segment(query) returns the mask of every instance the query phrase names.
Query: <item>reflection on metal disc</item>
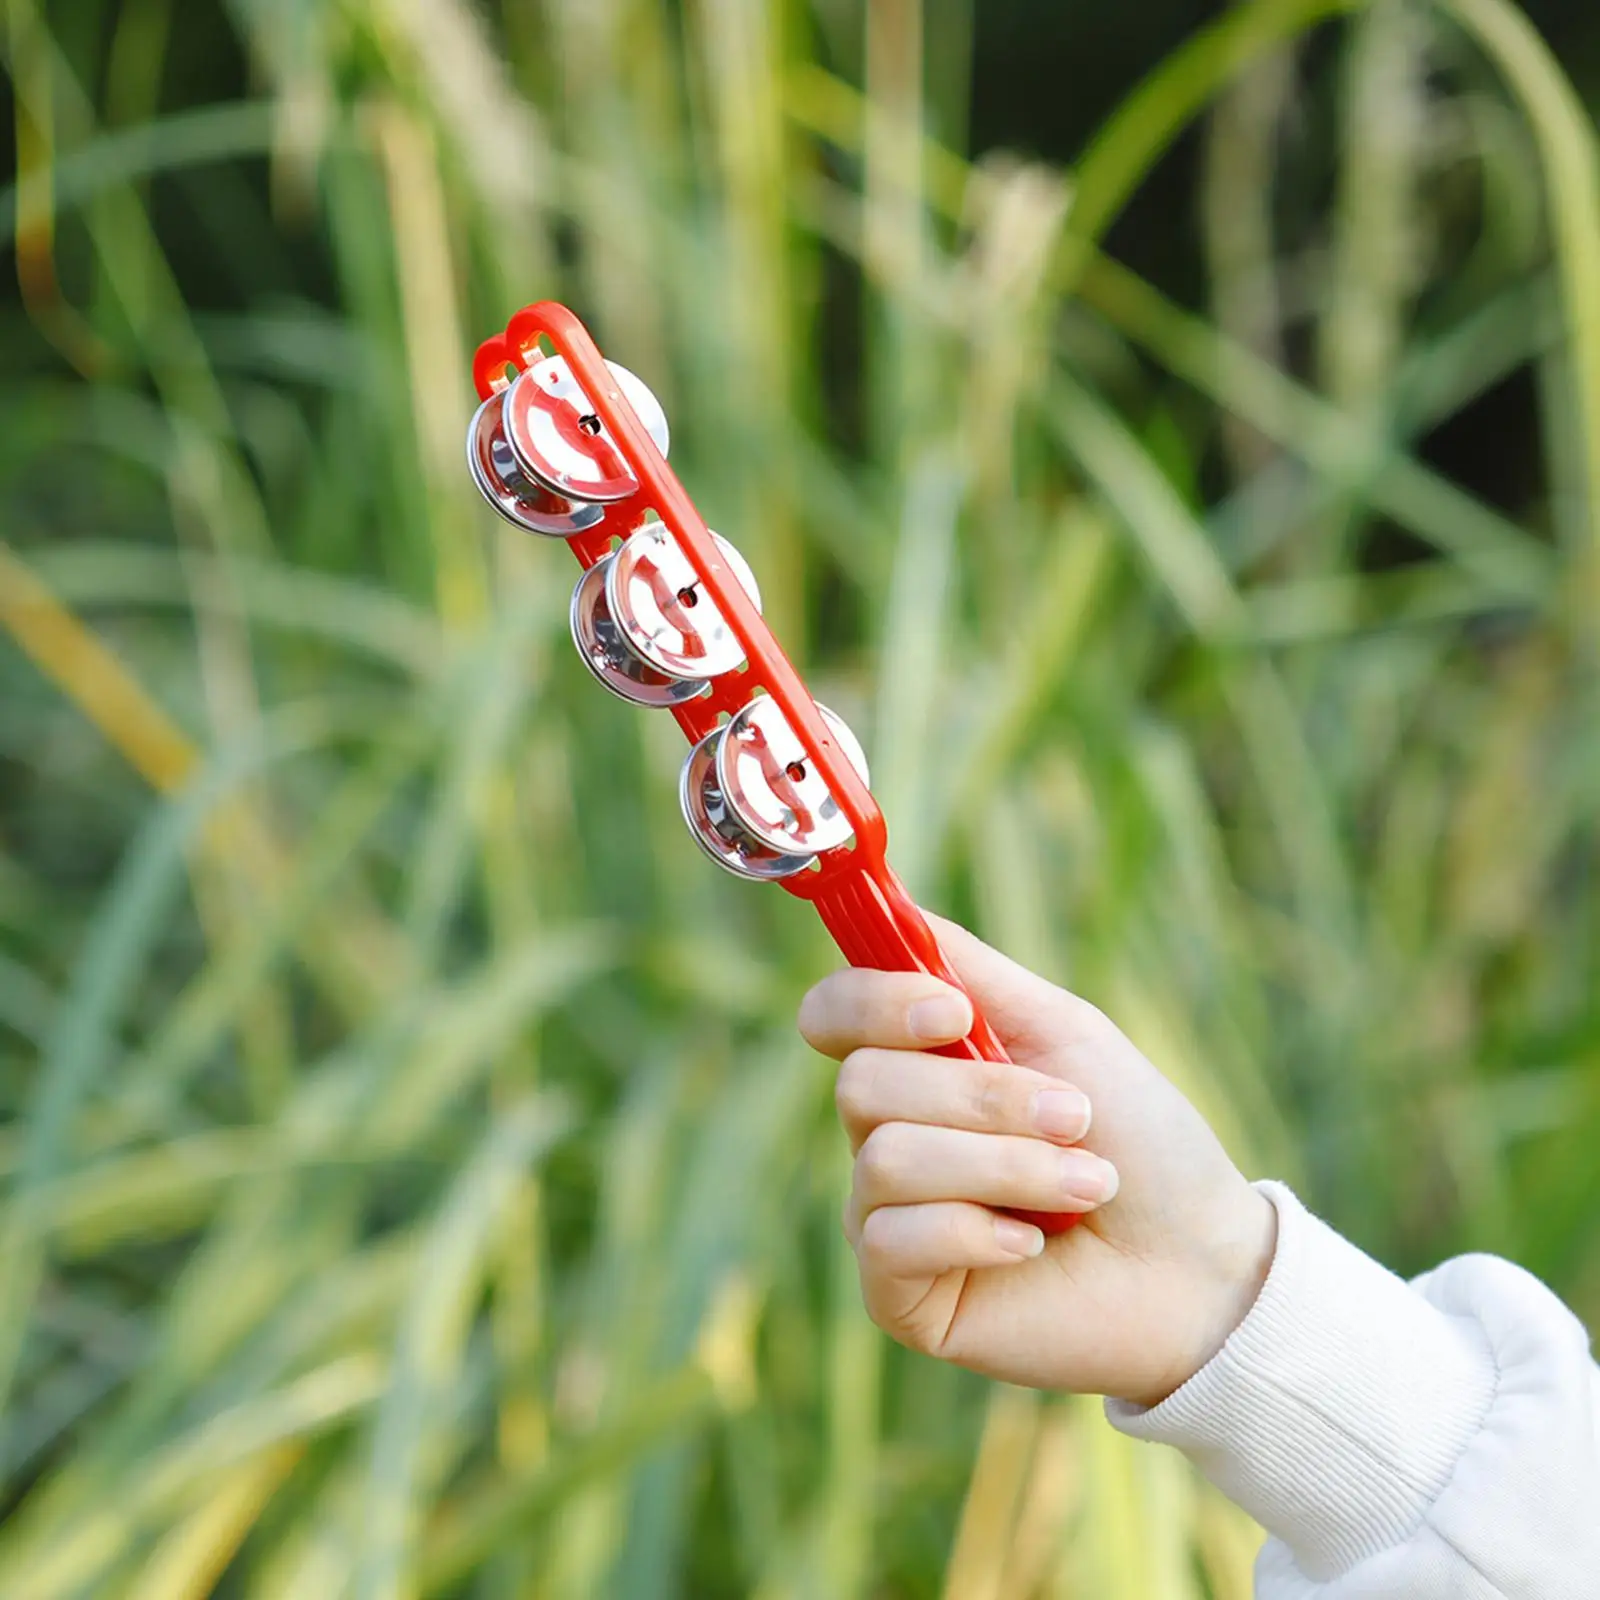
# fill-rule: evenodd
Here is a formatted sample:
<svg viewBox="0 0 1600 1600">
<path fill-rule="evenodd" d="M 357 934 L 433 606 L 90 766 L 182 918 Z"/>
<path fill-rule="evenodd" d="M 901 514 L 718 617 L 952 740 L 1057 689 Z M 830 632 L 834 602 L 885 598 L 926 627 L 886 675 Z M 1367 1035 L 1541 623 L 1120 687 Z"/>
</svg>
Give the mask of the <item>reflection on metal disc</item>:
<svg viewBox="0 0 1600 1600">
<path fill-rule="evenodd" d="M 625 643 L 648 665 L 671 677 L 702 681 L 739 668 L 745 660 L 745 652 L 682 549 L 664 523 L 647 523 L 630 537 L 611 559 L 606 582 L 608 610 Z M 761 601 L 755 578 L 743 558 L 728 542 L 712 534 L 723 561 L 759 612 Z"/>
<path fill-rule="evenodd" d="M 676 705 L 705 692 L 707 683 L 667 676 L 655 670 L 628 647 L 614 621 L 607 598 L 607 570 L 618 557 L 612 553 L 584 572 L 574 590 L 569 615 L 572 635 L 579 654 L 599 682 L 620 697 L 638 705 L 657 707 Z"/>
<path fill-rule="evenodd" d="M 510 447 L 503 425 L 505 390 L 483 401 L 472 418 L 467 435 L 467 456 L 472 478 L 488 503 L 508 521 L 522 530 L 545 536 L 567 538 L 596 525 L 604 514 L 603 506 L 578 503 L 553 494 L 547 487 L 525 475 Z"/>
<path fill-rule="evenodd" d="M 730 722 L 707 735 L 691 751 L 680 777 L 680 803 L 691 833 L 711 859 L 739 876 L 755 879 L 785 878 L 805 869 L 818 855 L 850 840 L 852 828 L 775 701 L 763 694 L 746 704 Z M 866 784 L 869 775 L 864 755 L 850 730 L 832 712 L 818 707 L 837 745 Z"/>
<path fill-rule="evenodd" d="M 506 390 L 506 433 L 513 453 L 523 473 L 559 495 L 575 500 L 605 504 L 627 498 L 638 489 L 638 482 L 562 357 L 548 357 L 527 368 Z M 668 451 L 669 435 L 664 413 L 649 388 L 625 368 L 606 363 L 622 393 L 663 455 Z"/>
<path fill-rule="evenodd" d="M 717 784 L 732 811 L 754 839 L 782 853 L 815 855 L 848 842 L 853 828 L 775 700 L 762 694 L 747 703 L 727 725 L 716 756 Z M 866 784 L 868 773 L 864 754 L 850 730 L 826 708 L 817 707 L 847 760 Z"/>
<path fill-rule="evenodd" d="M 760 881 L 782 879 L 806 870 L 813 858 L 810 854 L 791 854 L 772 849 L 751 836 L 731 810 L 719 785 L 716 756 L 727 729 L 719 726 L 693 747 L 681 772 L 679 789 L 680 805 L 692 836 L 711 860 L 739 877 Z"/>
</svg>

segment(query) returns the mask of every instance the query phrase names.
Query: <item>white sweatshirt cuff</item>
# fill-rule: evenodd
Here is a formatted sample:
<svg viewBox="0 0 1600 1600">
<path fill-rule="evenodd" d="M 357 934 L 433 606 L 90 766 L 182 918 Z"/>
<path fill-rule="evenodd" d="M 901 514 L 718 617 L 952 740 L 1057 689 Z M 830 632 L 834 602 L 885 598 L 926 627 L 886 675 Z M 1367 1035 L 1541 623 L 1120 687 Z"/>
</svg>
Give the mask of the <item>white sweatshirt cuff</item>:
<svg viewBox="0 0 1600 1600">
<path fill-rule="evenodd" d="M 1212 1361 L 1163 1403 L 1148 1409 L 1113 1400 L 1105 1405 L 1112 1424 L 1135 1438 L 1174 1445 L 1192 1457 L 1215 1484 L 1287 1545 L 1304 1576 L 1323 1582 L 1412 1537 L 1491 1410 L 1497 1385 L 1497 1368 L 1487 1338 L 1476 1320 L 1446 1314 L 1308 1212 L 1281 1183 L 1258 1184 L 1279 1212 L 1279 1239 L 1271 1272 L 1254 1308 Z"/>
</svg>

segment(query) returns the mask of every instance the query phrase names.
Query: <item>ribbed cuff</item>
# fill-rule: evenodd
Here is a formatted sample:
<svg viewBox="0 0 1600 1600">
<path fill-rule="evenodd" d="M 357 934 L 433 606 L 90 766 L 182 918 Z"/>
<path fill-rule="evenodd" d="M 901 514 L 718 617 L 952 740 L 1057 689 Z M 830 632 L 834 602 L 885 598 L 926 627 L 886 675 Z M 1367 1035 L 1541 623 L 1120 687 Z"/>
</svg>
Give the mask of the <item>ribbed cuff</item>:
<svg viewBox="0 0 1600 1600">
<path fill-rule="evenodd" d="M 1258 1184 L 1279 1212 L 1279 1238 L 1273 1266 L 1255 1307 L 1211 1362 L 1159 1406 L 1147 1409 L 1111 1399 L 1105 1406 L 1112 1425 L 1135 1438 L 1174 1445 L 1189 1455 L 1221 1490 L 1288 1545 L 1304 1575 L 1325 1582 L 1412 1535 L 1483 1423 L 1493 1401 L 1497 1373 L 1488 1342 L 1476 1322 L 1446 1315 L 1307 1211 L 1285 1186 Z"/>
</svg>

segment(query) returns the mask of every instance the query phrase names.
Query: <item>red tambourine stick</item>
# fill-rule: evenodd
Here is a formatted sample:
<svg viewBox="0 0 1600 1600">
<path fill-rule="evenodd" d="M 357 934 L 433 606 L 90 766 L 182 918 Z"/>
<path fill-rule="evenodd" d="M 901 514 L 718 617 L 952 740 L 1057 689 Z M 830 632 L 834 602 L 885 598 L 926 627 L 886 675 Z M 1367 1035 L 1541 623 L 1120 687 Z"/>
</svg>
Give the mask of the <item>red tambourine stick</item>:
<svg viewBox="0 0 1600 1600">
<path fill-rule="evenodd" d="M 945 960 L 931 929 L 886 860 L 887 831 L 882 813 L 758 610 L 732 573 L 694 505 L 579 319 L 561 304 L 541 301 L 514 314 L 504 333 L 485 341 L 477 350 L 472 373 L 480 398 L 486 400 L 542 355 L 541 337 L 562 357 L 612 442 L 586 435 L 572 440 L 614 470 L 613 451 L 638 483 L 637 491 L 611 504 L 597 522 L 565 540 L 586 570 L 610 554 L 613 540 L 631 533 L 648 507 L 664 522 L 745 652 L 746 667 L 710 680 L 709 691 L 669 708 L 692 744 L 716 729 L 720 713 L 732 715 L 762 690 L 776 702 L 853 829 L 852 841 L 821 853 L 811 868 L 779 880 L 789 893 L 812 902 L 842 953 L 852 965 L 890 971 L 921 971 L 966 991 Z M 968 1037 L 937 1052 L 959 1058 L 1006 1063 L 1010 1058 L 974 1003 L 975 1023 Z M 1075 1213 L 1021 1213 L 1047 1233 L 1060 1233 L 1078 1220 Z M 576 425 L 552 410 L 548 424 L 559 432 Z"/>
</svg>

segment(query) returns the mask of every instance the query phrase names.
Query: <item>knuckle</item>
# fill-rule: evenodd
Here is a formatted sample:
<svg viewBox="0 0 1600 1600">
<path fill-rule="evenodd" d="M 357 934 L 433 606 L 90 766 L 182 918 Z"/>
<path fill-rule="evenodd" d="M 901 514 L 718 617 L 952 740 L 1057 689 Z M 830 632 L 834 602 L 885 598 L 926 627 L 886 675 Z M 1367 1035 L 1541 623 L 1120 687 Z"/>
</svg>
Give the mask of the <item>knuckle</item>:
<svg viewBox="0 0 1600 1600">
<path fill-rule="evenodd" d="M 964 1086 L 967 1112 L 978 1130 L 1001 1130 L 1010 1128 L 1018 1117 L 1013 1073 L 985 1064 L 976 1067 L 966 1075 Z"/>
<path fill-rule="evenodd" d="M 873 1196 L 892 1195 L 903 1183 L 908 1168 L 906 1129 L 903 1124 L 885 1123 L 874 1128 L 864 1141 L 857 1157 L 857 1169 L 862 1190 Z"/>
<path fill-rule="evenodd" d="M 834 999 L 835 985 L 833 977 L 824 979 L 810 989 L 801 1000 L 797 1014 L 797 1028 L 802 1037 L 819 1048 L 833 1029 L 837 1007 Z"/>
<path fill-rule="evenodd" d="M 878 1069 L 871 1053 L 865 1049 L 856 1049 L 846 1056 L 841 1064 L 835 1086 L 835 1104 L 841 1118 L 847 1122 L 865 1122 L 871 1118 L 875 1102 L 875 1084 Z"/>
<path fill-rule="evenodd" d="M 892 1221 L 883 1209 L 879 1208 L 868 1213 L 862 1224 L 860 1232 L 861 1252 L 875 1264 L 879 1264 L 892 1253 L 894 1230 Z"/>
</svg>

